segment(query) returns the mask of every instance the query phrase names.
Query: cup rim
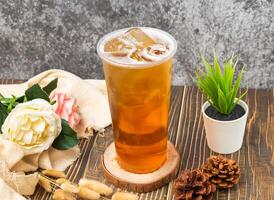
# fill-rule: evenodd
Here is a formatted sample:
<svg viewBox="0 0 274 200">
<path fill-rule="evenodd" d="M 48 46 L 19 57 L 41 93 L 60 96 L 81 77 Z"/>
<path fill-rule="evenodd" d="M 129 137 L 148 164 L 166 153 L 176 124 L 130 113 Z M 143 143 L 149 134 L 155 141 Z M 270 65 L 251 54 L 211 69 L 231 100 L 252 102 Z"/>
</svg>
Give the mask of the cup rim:
<svg viewBox="0 0 274 200">
<path fill-rule="evenodd" d="M 122 67 L 129 68 L 137 69 L 148 68 L 158 65 L 166 61 L 174 56 L 177 50 L 177 42 L 173 36 L 167 32 L 156 28 L 140 26 L 135 26 L 137 27 L 129 27 L 121 29 L 116 30 L 109 33 L 100 38 L 100 40 L 98 41 L 96 49 L 97 53 L 101 59 L 103 59 L 106 61 L 115 65 L 118 65 Z M 174 47 L 172 52 L 167 56 L 160 60 L 155 61 L 147 63 L 133 63 L 135 64 L 121 62 L 117 61 L 113 61 L 113 60 L 104 55 L 104 53 L 100 51 L 100 47 L 102 43 L 103 42 L 111 35 L 115 34 L 116 33 L 125 31 L 130 29 L 132 28 L 149 29 L 151 30 L 158 31 L 170 38 L 172 40 Z"/>
<path fill-rule="evenodd" d="M 227 124 L 237 122 L 247 117 L 249 110 L 248 106 L 244 101 L 240 100 L 238 104 L 240 104 L 240 106 L 242 106 L 245 111 L 245 114 L 239 118 L 234 120 L 227 121 L 217 120 L 212 118 L 205 113 L 206 107 L 207 109 L 210 105 L 211 104 L 207 101 L 203 104 L 202 109 L 203 116 L 210 120 L 218 123 Z"/>
</svg>

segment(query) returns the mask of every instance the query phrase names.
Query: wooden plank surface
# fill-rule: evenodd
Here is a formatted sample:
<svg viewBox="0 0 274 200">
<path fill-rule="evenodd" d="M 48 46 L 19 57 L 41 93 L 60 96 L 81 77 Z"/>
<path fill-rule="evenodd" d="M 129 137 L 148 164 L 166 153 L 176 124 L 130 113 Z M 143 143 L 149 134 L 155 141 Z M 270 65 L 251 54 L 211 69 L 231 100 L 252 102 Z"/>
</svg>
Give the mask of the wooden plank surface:
<svg viewBox="0 0 274 200">
<path fill-rule="evenodd" d="M 274 90 L 260 90 L 250 89 L 247 98 L 247 102 L 250 111 L 247 124 L 243 146 L 240 151 L 226 156 L 237 160 L 240 164 L 241 172 L 240 184 L 229 190 L 218 190 L 213 199 L 222 200 L 228 199 L 231 200 L 243 200 L 247 199 L 274 200 L 274 106 L 273 102 Z M 180 171 L 187 169 L 193 169 L 199 167 L 206 159 L 209 155 L 216 155 L 208 147 L 206 143 L 203 121 L 200 110 L 204 100 L 200 92 L 194 87 L 172 86 L 169 131 L 169 138 L 175 144 L 178 151 L 181 156 Z M 96 134 L 88 140 L 81 140 L 80 145 L 82 152 L 80 158 L 72 165 L 69 167 L 68 172 L 69 179 L 77 183 L 80 178 L 84 176 L 90 178 L 94 178 L 101 181 L 106 182 L 102 174 L 100 163 L 100 157 L 109 143 L 112 141 L 112 134 L 110 126 L 104 134 Z M 172 186 L 172 182 L 158 190 L 150 193 L 140 194 L 140 200 L 173 200 Z M 43 200 L 51 199 L 51 194 L 46 193 L 39 187 L 36 192 L 30 199 Z M 6 84 L 18 82 L 13 80 L 1 80 L 1 84 Z M 106 200 L 107 198 L 101 198 Z"/>
</svg>

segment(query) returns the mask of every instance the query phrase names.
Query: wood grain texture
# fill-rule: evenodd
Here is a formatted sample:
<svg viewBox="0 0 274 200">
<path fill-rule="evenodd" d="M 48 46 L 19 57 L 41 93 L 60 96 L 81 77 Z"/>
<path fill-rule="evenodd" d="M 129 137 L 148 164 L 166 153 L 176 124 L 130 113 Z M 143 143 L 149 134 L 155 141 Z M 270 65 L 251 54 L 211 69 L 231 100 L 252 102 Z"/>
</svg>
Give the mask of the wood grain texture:
<svg viewBox="0 0 274 200">
<path fill-rule="evenodd" d="M 114 142 L 109 146 L 106 149 L 102 157 L 101 162 L 102 170 L 105 178 L 111 183 L 117 187 L 121 188 L 125 188 L 131 191 L 136 192 L 150 192 L 160 188 L 168 183 L 175 178 L 176 174 L 177 174 L 180 160 L 180 156 L 172 143 L 168 141 L 167 150 L 167 160 L 160 168 L 156 170 L 151 173 L 141 174 L 137 174 L 128 172 L 122 169 L 118 163 L 116 158 L 117 156 L 115 150 L 115 146 Z"/>
<path fill-rule="evenodd" d="M 246 101 L 249 106 L 250 113 L 249 114 L 245 136 L 242 148 L 237 152 L 226 156 L 237 160 L 240 164 L 242 173 L 239 184 L 233 188 L 228 190 L 218 190 L 213 199 L 220 200 L 274 200 L 274 90 L 260 90 L 250 89 Z M 208 156 L 216 154 L 207 147 L 201 112 L 201 107 L 204 100 L 197 88 L 193 87 L 188 87 L 172 86 L 169 131 L 169 138 L 175 145 L 181 157 L 180 167 L 179 171 L 197 168 L 205 161 Z M 82 153 L 80 157 L 67 171 L 69 179 L 77 183 L 81 177 L 93 178 L 105 182 L 100 165 L 100 158 L 106 148 L 112 141 L 112 133 L 111 128 L 107 128 L 105 134 L 96 134 L 88 140 L 82 140 L 80 143 Z M 172 186 L 172 182 L 167 185 L 155 191 L 148 193 L 139 194 L 141 200 L 173 200 Z M 44 200 L 51 199 L 51 195 L 46 193 L 39 187 L 36 192 L 31 198 L 37 200 Z M 17 81 L 6 80 L 1 80 L 2 84 L 14 83 Z"/>
</svg>

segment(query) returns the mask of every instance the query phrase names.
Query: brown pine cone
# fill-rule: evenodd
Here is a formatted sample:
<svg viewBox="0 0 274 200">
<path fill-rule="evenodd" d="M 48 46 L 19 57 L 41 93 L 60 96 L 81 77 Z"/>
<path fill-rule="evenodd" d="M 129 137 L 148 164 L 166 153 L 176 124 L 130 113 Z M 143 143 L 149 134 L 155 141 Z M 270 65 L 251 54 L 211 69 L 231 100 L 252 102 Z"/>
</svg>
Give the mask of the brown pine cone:
<svg viewBox="0 0 274 200">
<path fill-rule="evenodd" d="M 226 157 L 220 156 L 212 156 L 207 159 L 207 160 L 202 166 L 202 171 L 210 177 L 209 179 L 211 183 L 216 185 L 219 188 L 230 188 L 232 187 L 239 182 L 240 174 L 240 168 L 238 164 L 234 160 L 225 158 Z"/>
<path fill-rule="evenodd" d="M 216 190 L 215 186 L 209 182 L 208 177 L 208 176 L 204 174 L 199 170 L 198 169 L 193 171 L 187 170 L 185 171 L 175 180 L 174 185 L 174 190 L 175 200 L 211 200 L 213 196 L 213 194 Z"/>
</svg>

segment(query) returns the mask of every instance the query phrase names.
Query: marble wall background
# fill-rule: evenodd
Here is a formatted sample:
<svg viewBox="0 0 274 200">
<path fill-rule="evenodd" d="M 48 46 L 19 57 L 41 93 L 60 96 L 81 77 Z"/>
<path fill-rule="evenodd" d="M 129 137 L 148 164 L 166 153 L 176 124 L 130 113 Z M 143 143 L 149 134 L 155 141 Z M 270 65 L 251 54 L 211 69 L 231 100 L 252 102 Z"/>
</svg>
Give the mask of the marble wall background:
<svg viewBox="0 0 274 200">
<path fill-rule="evenodd" d="M 0 78 L 17 78 L 26 79 L 49 68 L 59 68 L 73 72 L 84 78 L 103 78 L 101 64 L 96 52 L 95 46 L 100 37 L 109 32 L 120 28 L 132 26 L 148 26 L 160 28 L 171 33 L 177 39 L 179 46 L 175 61 L 173 73 L 173 84 L 192 84 L 190 76 L 199 64 L 201 51 L 209 55 L 214 47 L 219 56 L 229 55 L 233 52 L 239 55 L 241 63 L 246 64 L 246 73 L 244 79 L 243 86 L 262 88 L 269 88 L 274 87 L 274 0 L 268 0 L 140 0 L 136 1 L 124 0 L 0 0 Z"/>
</svg>

